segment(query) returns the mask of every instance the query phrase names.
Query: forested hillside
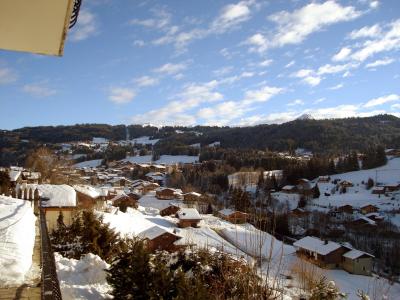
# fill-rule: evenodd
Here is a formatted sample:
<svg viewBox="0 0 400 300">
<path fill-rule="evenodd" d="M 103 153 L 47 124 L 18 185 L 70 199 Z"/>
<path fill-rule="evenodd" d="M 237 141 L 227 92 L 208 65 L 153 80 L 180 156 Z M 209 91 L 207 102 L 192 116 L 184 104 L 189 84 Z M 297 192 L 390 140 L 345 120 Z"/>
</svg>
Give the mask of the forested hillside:
<svg viewBox="0 0 400 300">
<path fill-rule="evenodd" d="M 207 126 L 185 127 L 167 127 L 159 128 L 151 126 L 131 125 L 127 127 L 123 125 L 89 124 L 83 124 L 68 126 L 54 126 L 26 127 L 10 131 L 0 131 L 0 153 L 10 161 L 10 157 L 15 157 L 29 149 L 41 144 L 50 144 L 66 142 L 90 140 L 94 137 L 104 137 L 111 140 L 122 140 L 126 138 L 128 129 L 130 139 L 142 136 L 149 136 L 162 139 L 155 147 L 156 154 L 194 154 L 193 148 L 188 145 L 199 143 L 204 146 L 219 140 L 222 148 L 251 149 L 256 149 L 276 151 L 291 151 L 297 148 L 305 148 L 316 153 L 326 154 L 348 152 L 352 150 L 365 151 L 369 146 L 380 145 L 390 148 L 400 147 L 400 119 L 391 115 L 380 115 L 375 117 L 322 120 L 304 119 L 277 125 L 262 125 L 246 127 L 211 127 Z"/>
</svg>

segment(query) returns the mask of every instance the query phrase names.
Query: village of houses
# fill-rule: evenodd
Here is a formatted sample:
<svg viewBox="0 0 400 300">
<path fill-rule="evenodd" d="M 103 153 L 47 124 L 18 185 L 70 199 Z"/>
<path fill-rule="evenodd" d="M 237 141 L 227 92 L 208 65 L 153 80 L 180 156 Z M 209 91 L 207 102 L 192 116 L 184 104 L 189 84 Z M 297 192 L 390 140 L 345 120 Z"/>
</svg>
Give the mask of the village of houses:
<svg viewBox="0 0 400 300">
<path fill-rule="evenodd" d="M 310 216 L 315 212 L 325 213 L 337 229 L 346 230 L 346 226 L 354 226 L 368 230 L 384 221 L 389 221 L 396 225 L 400 225 L 400 168 L 400 158 L 388 154 L 389 160 L 387 165 L 379 168 L 329 176 L 321 176 L 313 180 L 300 180 L 297 185 L 283 186 L 280 191 L 271 192 L 271 196 L 278 210 L 283 209 L 289 212 L 289 227 L 295 239 L 286 240 L 278 239 L 250 224 L 251 214 L 208 201 L 210 196 L 191 191 L 186 192 L 166 186 L 168 174 L 179 169 L 185 164 L 196 164 L 199 157 L 167 156 L 154 163 L 149 157 L 134 156 L 102 166 L 100 160 L 83 162 L 58 170 L 69 180 L 70 184 L 54 185 L 42 182 L 40 173 L 19 167 L 1 168 L 9 174 L 13 187 L 13 192 L 0 196 L 0 264 L 1 268 L 0 285 L 19 285 L 32 276 L 32 260 L 35 244 L 35 231 L 20 229 L 29 226 L 35 228 L 35 218 L 31 217 L 38 214 L 39 207 L 43 208 L 49 232 L 56 229 L 60 212 L 66 225 L 71 224 L 76 213 L 83 210 L 94 210 L 98 216 L 120 235 L 143 237 L 151 251 L 162 250 L 172 251 L 188 247 L 218 249 L 258 265 L 261 272 L 272 263 L 280 275 L 285 274 L 285 299 L 298 299 L 299 292 L 296 288 L 296 279 L 290 276 L 292 265 L 302 263 L 311 265 L 336 283 L 341 290 L 347 294 L 349 299 L 357 299 L 357 290 L 369 291 L 373 285 L 389 285 L 389 281 L 374 272 L 374 255 L 355 248 L 351 245 L 306 234 L 306 223 L 310 223 Z M 75 286 L 81 284 L 79 288 L 84 290 L 85 282 L 70 284 L 64 277 L 73 276 L 73 272 L 79 272 L 56 253 L 56 260 L 61 288 L 70 299 L 78 298 Z M 241 186 L 250 192 L 254 192 L 258 175 L 234 173 L 229 178 L 230 186 Z M 390 300 L 400 295 L 400 284 L 390 282 L 390 287 L 385 290 Z M 279 179 L 283 172 L 279 170 L 265 170 L 264 177 L 273 176 Z M 131 174 L 135 169 L 145 173 L 145 179 L 132 178 Z M 17 261 L 16 267 L 4 274 L 4 268 L 12 260 Z M 374 178 L 376 184 L 370 189 L 365 188 L 365 182 L 370 178 Z M 312 198 L 312 192 L 317 184 L 320 194 L 319 198 Z M 299 208 L 299 202 L 302 197 L 308 198 L 307 205 Z M 154 143 L 145 137 L 145 143 Z M 106 143 L 99 138 L 96 143 Z M 96 297 L 105 296 L 99 292 Z"/>
</svg>

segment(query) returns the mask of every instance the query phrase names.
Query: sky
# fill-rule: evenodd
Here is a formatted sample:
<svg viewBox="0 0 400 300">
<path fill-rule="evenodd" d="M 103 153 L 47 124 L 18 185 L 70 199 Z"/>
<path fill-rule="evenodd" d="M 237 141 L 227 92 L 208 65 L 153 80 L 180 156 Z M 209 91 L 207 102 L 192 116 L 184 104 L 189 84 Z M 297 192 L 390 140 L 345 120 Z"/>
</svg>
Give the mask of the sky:
<svg viewBox="0 0 400 300">
<path fill-rule="evenodd" d="M 50 57 L 18 52 L 0 50 L 0 129 L 7 129 L 43 125 L 65 125 L 83 123 L 176 125 L 197 125 L 240 126 L 288 122 L 308 113 L 315 119 L 369 116 L 384 113 L 400 116 L 400 0 L 350 0 L 346 1 L 256 0 L 231 1 L 215 0 L 142 0 L 84 0 L 77 25 L 69 32 L 63 57 Z"/>
</svg>

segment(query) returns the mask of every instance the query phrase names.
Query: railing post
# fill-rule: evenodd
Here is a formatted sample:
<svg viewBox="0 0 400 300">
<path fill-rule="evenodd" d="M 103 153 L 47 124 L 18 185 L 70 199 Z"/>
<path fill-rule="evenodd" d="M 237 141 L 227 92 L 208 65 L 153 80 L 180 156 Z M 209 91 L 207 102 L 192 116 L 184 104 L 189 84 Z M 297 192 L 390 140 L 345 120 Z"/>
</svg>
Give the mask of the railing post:
<svg viewBox="0 0 400 300">
<path fill-rule="evenodd" d="M 45 212 L 41 206 L 40 211 L 40 222 L 41 244 L 41 254 L 42 274 L 41 297 L 42 300 L 62 300 L 62 297 L 56 269 L 55 261 L 47 226 Z"/>
</svg>

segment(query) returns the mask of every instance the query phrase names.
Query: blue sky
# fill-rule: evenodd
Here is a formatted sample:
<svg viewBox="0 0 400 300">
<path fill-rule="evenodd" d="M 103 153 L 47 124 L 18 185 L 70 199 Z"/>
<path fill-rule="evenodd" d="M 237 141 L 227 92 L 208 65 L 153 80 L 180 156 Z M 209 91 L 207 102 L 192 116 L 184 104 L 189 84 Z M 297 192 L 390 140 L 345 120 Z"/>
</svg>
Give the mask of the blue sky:
<svg viewBox="0 0 400 300">
<path fill-rule="evenodd" d="M 280 123 L 292 120 L 305 113 L 312 114 L 314 118 L 331 118 L 372 115 L 382 113 L 389 113 L 400 116 L 400 0 L 308 1 L 295 0 L 243 1 L 188 0 L 182 1 L 84 0 L 78 23 L 69 33 L 63 58 L 49 57 L 0 50 L 0 129 L 11 129 L 27 126 L 87 123 L 175 125 L 250 125 L 264 123 Z"/>
</svg>

